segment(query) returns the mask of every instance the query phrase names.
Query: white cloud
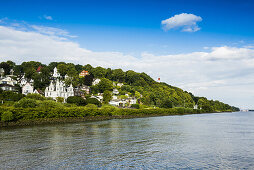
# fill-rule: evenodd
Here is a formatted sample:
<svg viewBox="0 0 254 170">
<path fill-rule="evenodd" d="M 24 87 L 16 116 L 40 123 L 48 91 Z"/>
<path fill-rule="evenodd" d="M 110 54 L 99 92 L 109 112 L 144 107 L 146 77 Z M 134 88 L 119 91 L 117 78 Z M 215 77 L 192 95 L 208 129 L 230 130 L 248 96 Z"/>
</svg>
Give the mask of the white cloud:
<svg viewBox="0 0 254 170">
<path fill-rule="evenodd" d="M 155 79 L 159 77 L 165 82 L 192 92 L 196 95 L 205 96 L 209 98 L 221 100 L 230 104 L 243 107 L 254 107 L 253 103 L 254 99 L 254 49 L 245 47 L 238 48 L 226 46 L 209 48 L 204 51 L 199 51 L 195 52 L 170 55 L 157 55 L 149 53 L 142 53 L 139 58 L 119 52 L 99 52 L 93 51 L 80 47 L 80 45 L 68 39 L 53 33 L 43 33 L 43 31 L 36 31 L 18 30 L 12 27 L 0 26 L 0 61 L 12 60 L 18 63 L 25 61 L 39 61 L 47 64 L 53 61 L 58 61 L 71 62 L 84 65 L 89 63 L 94 66 L 99 66 L 115 68 L 121 68 L 125 70 L 132 69 L 139 72 L 146 72 Z"/>
<path fill-rule="evenodd" d="M 167 31 L 173 29 L 181 29 L 181 31 L 186 32 L 195 32 L 199 30 L 201 30 L 200 29 L 196 23 L 202 21 L 202 18 L 193 14 L 181 13 L 182 14 L 175 15 L 172 17 L 161 21 L 162 27 L 165 31 Z"/>
<path fill-rule="evenodd" d="M 52 36 L 58 36 L 63 38 L 64 37 L 76 38 L 75 37 L 77 36 L 70 35 L 68 31 L 61 29 L 53 27 L 40 26 L 36 25 L 31 25 L 30 27 L 34 29 L 36 31 L 42 34 L 44 34 Z"/>
<path fill-rule="evenodd" d="M 53 20 L 52 16 L 44 15 L 43 17 L 47 20 Z"/>
</svg>

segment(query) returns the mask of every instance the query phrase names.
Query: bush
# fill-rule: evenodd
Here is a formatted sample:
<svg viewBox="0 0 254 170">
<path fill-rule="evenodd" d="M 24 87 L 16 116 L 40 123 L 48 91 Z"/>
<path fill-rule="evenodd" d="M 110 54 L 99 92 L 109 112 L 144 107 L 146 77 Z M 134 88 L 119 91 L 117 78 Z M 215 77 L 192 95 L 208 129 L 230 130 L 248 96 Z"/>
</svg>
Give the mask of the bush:
<svg viewBox="0 0 254 170">
<path fill-rule="evenodd" d="M 45 109 L 51 108 L 62 107 L 63 105 L 63 104 L 55 102 L 56 101 L 48 100 L 44 100 L 46 101 L 42 101 L 36 104 L 38 104 L 38 107 Z"/>
<path fill-rule="evenodd" d="M 140 107 L 140 105 L 138 104 L 133 104 L 132 103 L 131 108 L 139 109 Z"/>
<path fill-rule="evenodd" d="M 97 105 L 93 104 L 88 104 L 84 107 L 91 109 L 95 109 L 98 108 Z"/>
<path fill-rule="evenodd" d="M 99 101 L 95 98 L 89 98 L 86 100 L 87 104 L 94 104 L 98 106 L 99 107 L 102 105 L 100 101 Z"/>
<path fill-rule="evenodd" d="M 71 96 L 67 98 L 67 103 L 79 105 L 77 106 L 85 106 L 87 103 L 87 101 L 81 97 L 79 96 Z"/>
<path fill-rule="evenodd" d="M 29 108 L 34 108 L 38 106 L 38 105 L 35 99 L 24 98 L 14 104 L 14 107 Z"/>
<path fill-rule="evenodd" d="M 47 99 L 43 96 L 39 94 L 27 94 L 26 98 L 37 100 L 44 100 Z"/>
<path fill-rule="evenodd" d="M 14 118 L 13 113 L 10 111 L 6 111 L 2 113 L 4 114 L 1 115 L 1 120 L 5 122 L 8 122 L 13 120 Z"/>
</svg>

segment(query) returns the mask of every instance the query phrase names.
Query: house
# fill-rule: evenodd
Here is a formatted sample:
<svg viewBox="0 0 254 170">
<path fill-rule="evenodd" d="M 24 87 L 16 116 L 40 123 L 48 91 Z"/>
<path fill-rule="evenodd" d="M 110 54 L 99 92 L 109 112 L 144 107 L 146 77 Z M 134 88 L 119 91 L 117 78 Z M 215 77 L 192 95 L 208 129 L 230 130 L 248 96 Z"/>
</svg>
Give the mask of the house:
<svg viewBox="0 0 254 170">
<path fill-rule="evenodd" d="M 17 87 L 13 86 L 15 85 L 5 84 L 0 84 L 0 88 L 4 91 L 16 91 L 14 92 L 18 91 Z"/>
<path fill-rule="evenodd" d="M 34 93 L 34 88 L 31 84 L 27 82 L 22 88 L 22 94 L 26 95 L 30 93 Z"/>
<path fill-rule="evenodd" d="M 5 84 L 12 85 L 13 86 L 17 84 L 17 81 L 8 76 L 4 78 L 0 78 L 0 84 Z"/>
<path fill-rule="evenodd" d="M 18 78 L 18 82 L 20 86 L 21 87 L 22 87 L 28 83 L 29 82 L 32 86 L 34 82 L 34 80 L 33 79 L 29 80 L 26 78 L 25 79 L 25 75 L 23 75 L 19 80 Z"/>
<path fill-rule="evenodd" d="M 97 78 L 93 80 L 92 85 L 97 85 L 101 80 Z"/>
<path fill-rule="evenodd" d="M 123 83 L 121 83 L 117 82 L 119 83 L 113 82 L 113 86 L 117 86 L 122 87 L 123 85 Z"/>
<path fill-rule="evenodd" d="M 53 78 L 60 78 L 60 73 L 58 73 L 58 71 L 56 67 L 55 67 L 53 71 L 53 76 L 52 74 Z"/>
<path fill-rule="evenodd" d="M 86 92 L 86 94 L 90 94 L 91 92 L 91 88 L 89 86 L 83 85 L 81 88 L 82 91 Z"/>
<path fill-rule="evenodd" d="M 109 103 L 110 105 L 118 107 L 123 107 L 127 106 L 127 101 L 126 100 L 116 99 L 112 99 Z"/>
<path fill-rule="evenodd" d="M 116 89 L 113 89 L 113 92 L 111 92 L 115 95 L 118 95 L 119 93 L 120 92 Z"/>
<path fill-rule="evenodd" d="M 84 76 L 89 75 L 89 72 L 85 70 L 84 70 L 80 72 L 79 77 L 81 78 L 82 77 L 86 77 Z"/>
<path fill-rule="evenodd" d="M 54 82 L 52 80 L 49 86 L 50 87 L 46 87 L 45 92 L 45 97 L 50 97 L 54 99 L 55 101 L 57 97 L 63 97 L 65 102 L 67 98 L 71 96 L 74 96 L 74 89 L 72 85 L 72 84 L 68 87 L 66 86 L 64 82 L 63 82 L 58 79 Z"/>
<path fill-rule="evenodd" d="M 96 96 L 93 95 L 89 98 L 94 98 L 101 102 L 103 101 L 103 96 L 100 95 Z"/>
</svg>

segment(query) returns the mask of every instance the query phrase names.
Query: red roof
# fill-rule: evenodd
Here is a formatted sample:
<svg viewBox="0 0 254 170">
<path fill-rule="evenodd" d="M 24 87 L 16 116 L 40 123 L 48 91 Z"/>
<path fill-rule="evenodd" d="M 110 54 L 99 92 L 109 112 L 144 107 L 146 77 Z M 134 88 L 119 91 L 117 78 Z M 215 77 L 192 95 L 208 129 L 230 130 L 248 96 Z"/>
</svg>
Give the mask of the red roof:
<svg viewBox="0 0 254 170">
<path fill-rule="evenodd" d="M 41 72 L 41 70 L 42 66 L 39 66 L 36 71 L 37 72 Z"/>
</svg>

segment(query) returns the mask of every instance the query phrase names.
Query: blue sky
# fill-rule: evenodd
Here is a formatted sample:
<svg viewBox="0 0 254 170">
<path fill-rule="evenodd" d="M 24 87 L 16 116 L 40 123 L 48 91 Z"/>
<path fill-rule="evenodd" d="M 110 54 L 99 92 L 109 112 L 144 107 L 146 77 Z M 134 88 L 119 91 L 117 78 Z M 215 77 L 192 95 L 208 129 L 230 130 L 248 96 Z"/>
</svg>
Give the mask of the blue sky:
<svg viewBox="0 0 254 170">
<path fill-rule="evenodd" d="M 121 68 L 125 70 L 132 69 L 140 72 L 145 71 L 154 78 L 161 77 L 162 81 L 182 88 L 200 96 L 206 96 L 210 99 L 217 99 L 230 104 L 244 108 L 254 108 L 254 88 L 254 32 L 254 1 L 246 0 L 242 1 L 238 0 L 159 0 L 130 0 L 126 1 L 122 0 L 107 1 L 97 0 L 70 1 L 24 0 L 1 0 L 0 5 L 0 60 L 12 59 L 18 63 L 23 61 L 36 60 L 46 63 L 53 61 L 63 61 L 84 64 L 90 63 L 95 66 L 100 66 L 116 68 Z"/>
<path fill-rule="evenodd" d="M 27 0 L 19 1 L 10 0 L 1 2 L 0 11 L 0 18 L 8 17 L 10 19 L 20 21 L 25 21 L 31 24 L 44 25 L 66 29 L 74 35 L 79 36 L 74 40 L 81 43 L 82 46 L 93 50 L 103 51 L 107 50 L 137 53 L 141 51 L 146 51 L 160 53 L 169 53 L 189 52 L 197 50 L 205 46 L 230 45 L 241 42 L 250 43 L 254 35 L 254 25 L 249 18 L 254 18 L 254 1 L 237 1 L 233 0 L 227 1 L 193 1 L 187 0 L 183 1 L 155 0 L 133 1 L 135 0 L 121 1 L 117 0 L 111 1 L 103 1 L 97 0 L 91 1 L 82 0 L 84 1 L 49 1 L 45 0 L 41 1 L 31 1 Z M 201 30 L 194 33 L 190 33 L 180 32 L 175 30 L 166 32 L 161 29 L 160 21 L 182 12 L 187 13 L 191 13 L 202 17 L 203 21 L 199 23 Z M 42 17 L 45 15 L 52 16 L 53 20 L 47 20 Z"/>
</svg>

